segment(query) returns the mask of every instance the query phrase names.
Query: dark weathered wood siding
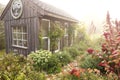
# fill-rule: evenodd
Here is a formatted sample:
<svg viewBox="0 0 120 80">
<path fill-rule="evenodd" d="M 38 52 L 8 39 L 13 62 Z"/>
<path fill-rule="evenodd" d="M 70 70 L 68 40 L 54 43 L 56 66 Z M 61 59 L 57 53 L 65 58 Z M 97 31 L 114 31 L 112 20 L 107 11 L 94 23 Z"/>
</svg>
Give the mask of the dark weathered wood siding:
<svg viewBox="0 0 120 80">
<path fill-rule="evenodd" d="M 37 49 L 38 45 L 38 30 L 39 22 L 39 18 L 37 14 L 37 8 L 34 4 L 32 5 L 31 5 L 32 3 L 28 0 L 24 1 L 26 0 L 22 0 L 23 4 L 23 9 L 24 7 L 22 15 L 19 19 L 13 19 L 13 16 L 12 18 L 10 11 L 10 7 L 6 14 L 4 18 L 5 24 L 5 30 L 6 34 L 5 32 L 6 38 L 6 52 L 9 53 L 9 52 L 15 50 L 13 49 L 17 49 L 18 53 L 21 53 L 26 55 L 32 51 L 35 51 Z M 26 27 L 27 27 L 27 31 L 28 35 L 27 34 L 28 38 L 28 49 L 21 48 L 17 47 L 13 47 L 12 44 L 12 26 L 16 26 L 14 25 L 18 25 L 22 26 L 22 25 Z"/>
<path fill-rule="evenodd" d="M 18 19 L 14 19 L 11 14 L 11 7 L 8 6 L 11 6 L 9 2 L 7 9 L 6 7 L 7 11 L 6 9 L 4 13 L 3 11 L 3 16 L 2 16 L 4 21 L 5 27 L 6 43 L 6 52 L 8 53 L 12 51 L 17 50 L 17 52 L 22 54 L 26 55 L 32 51 L 34 51 L 38 49 L 39 45 L 39 41 L 38 36 L 40 32 L 41 23 L 41 19 L 49 19 L 51 21 L 60 21 L 63 26 L 66 21 L 69 25 L 69 23 L 75 23 L 74 21 L 72 22 L 71 20 L 69 21 L 68 19 L 64 19 L 59 16 L 56 16 L 56 19 L 54 15 L 53 17 L 54 14 L 51 13 L 50 15 L 50 13 L 48 14 L 46 10 L 46 13 L 44 9 L 37 5 L 35 5 L 40 3 L 34 3 L 30 0 L 22 0 L 23 6 L 23 12 L 20 18 Z M 14 26 L 25 26 L 27 29 L 27 33 L 28 33 L 27 37 L 28 43 L 27 49 L 19 47 L 16 47 L 12 46 L 12 27 Z M 65 45 L 66 43 L 64 41 L 65 38 L 63 37 L 61 40 L 61 45 L 60 43 L 61 47 L 60 46 L 61 50 Z M 64 26 L 60 27 L 64 29 Z M 53 15 L 51 16 L 50 16 L 51 14 Z"/>
</svg>

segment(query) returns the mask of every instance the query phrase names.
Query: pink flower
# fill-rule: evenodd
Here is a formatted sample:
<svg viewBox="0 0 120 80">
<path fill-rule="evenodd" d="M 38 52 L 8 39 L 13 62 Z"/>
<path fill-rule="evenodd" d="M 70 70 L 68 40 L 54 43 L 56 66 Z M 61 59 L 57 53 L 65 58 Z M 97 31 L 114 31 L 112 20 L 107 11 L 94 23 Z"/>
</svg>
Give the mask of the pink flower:
<svg viewBox="0 0 120 80">
<path fill-rule="evenodd" d="M 89 54 L 93 54 L 94 50 L 92 48 L 88 48 L 87 51 Z"/>
</svg>

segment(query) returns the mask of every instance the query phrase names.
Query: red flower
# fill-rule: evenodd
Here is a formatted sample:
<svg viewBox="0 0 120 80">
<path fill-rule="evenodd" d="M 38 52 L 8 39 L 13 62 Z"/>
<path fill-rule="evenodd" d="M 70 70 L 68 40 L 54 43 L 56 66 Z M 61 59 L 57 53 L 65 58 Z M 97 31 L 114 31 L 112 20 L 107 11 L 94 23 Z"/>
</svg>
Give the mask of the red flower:
<svg viewBox="0 0 120 80">
<path fill-rule="evenodd" d="M 80 70 L 75 69 L 71 69 L 73 70 L 69 73 L 72 75 L 77 76 L 75 77 L 80 77 Z"/>
<path fill-rule="evenodd" d="M 89 54 L 93 54 L 94 50 L 92 48 L 88 48 L 90 49 L 87 49 L 87 51 Z"/>
<path fill-rule="evenodd" d="M 71 69 L 73 70 L 69 73 L 72 74 L 78 70 L 76 69 Z"/>
</svg>

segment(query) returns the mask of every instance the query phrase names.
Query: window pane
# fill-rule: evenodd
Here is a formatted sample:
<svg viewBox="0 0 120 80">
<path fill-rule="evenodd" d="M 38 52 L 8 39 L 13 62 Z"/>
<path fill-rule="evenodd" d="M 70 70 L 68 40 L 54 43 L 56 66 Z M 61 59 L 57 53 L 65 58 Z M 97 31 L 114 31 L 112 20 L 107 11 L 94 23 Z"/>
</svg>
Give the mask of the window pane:
<svg viewBox="0 0 120 80">
<path fill-rule="evenodd" d="M 48 36 L 49 28 L 49 21 L 42 20 L 42 33 L 43 37 L 47 37 Z"/>
<path fill-rule="evenodd" d="M 68 46 L 68 37 L 64 37 L 64 46 Z"/>
<path fill-rule="evenodd" d="M 27 34 L 23 34 L 23 40 L 27 40 Z"/>
<path fill-rule="evenodd" d="M 17 45 L 17 40 L 13 40 L 13 44 L 16 45 Z"/>
<path fill-rule="evenodd" d="M 21 33 L 20 32 L 22 31 L 21 27 L 17 27 L 17 32 Z"/>
<path fill-rule="evenodd" d="M 22 39 L 22 34 L 18 34 L 18 39 Z"/>
<path fill-rule="evenodd" d="M 12 41 L 14 46 L 25 47 L 27 47 L 27 32 L 26 27 L 22 27 L 18 26 L 20 27 L 11 27 L 13 28 L 12 31 L 13 29 L 12 35 L 13 33 L 13 41 Z"/>
<path fill-rule="evenodd" d="M 18 45 L 21 46 L 22 46 L 22 41 L 20 40 L 18 40 Z"/>
<path fill-rule="evenodd" d="M 26 33 L 27 32 L 27 28 L 25 27 L 23 27 L 23 33 Z"/>
<path fill-rule="evenodd" d="M 17 30 L 15 26 L 13 29 L 13 32 L 18 32 L 15 30 Z"/>
<path fill-rule="evenodd" d="M 13 33 L 13 39 L 17 39 L 17 37 L 16 33 Z"/>
<path fill-rule="evenodd" d="M 23 41 L 23 46 L 27 46 L 27 41 Z"/>
<path fill-rule="evenodd" d="M 42 44 L 43 42 L 42 47 L 43 49 L 48 50 L 48 39 L 43 39 L 43 40 Z"/>
</svg>

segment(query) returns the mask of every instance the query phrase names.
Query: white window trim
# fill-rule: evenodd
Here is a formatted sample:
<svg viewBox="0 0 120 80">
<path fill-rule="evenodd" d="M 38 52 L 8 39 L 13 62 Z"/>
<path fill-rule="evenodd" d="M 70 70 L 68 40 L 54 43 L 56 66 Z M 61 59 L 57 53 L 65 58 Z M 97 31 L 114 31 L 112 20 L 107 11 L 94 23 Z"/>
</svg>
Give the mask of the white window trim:
<svg viewBox="0 0 120 80">
<path fill-rule="evenodd" d="M 50 52 L 50 38 L 48 37 L 42 37 L 42 39 L 48 39 L 48 49 Z M 50 31 L 50 20 L 48 19 L 43 19 L 41 20 L 48 21 L 49 23 L 48 30 Z"/>
<path fill-rule="evenodd" d="M 23 42 L 23 41 L 27 41 L 28 40 L 24 40 L 23 37 L 23 35 L 21 39 L 16 38 L 16 39 L 14 39 L 13 35 L 14 37 L 14 33 L 17 37 L 17 34 L 22 34 L 20 35 L 26 34 L 27 36 L 27 32 L 25 33 L 24 34 L 23 29 L 22 27 L 22 32 L 14 32 L 13 28 L 16 27 L 20 27 L 18 26 L 13 26 L 12 29 L 12 45 L 13 47 L 17 47 L 27 49 L 28 47 L 27 46 L 23 46 L 23 43 L 22 46 L 19 46 L 18 43 L 19 39 L 20 40 Z M 14 45 L 14 40 L 15 40 L 17 41 L 17 45 Z"/>
<path fill-rule="evenodd" d="M 68 27 L 68 23 L 66 23 L 68 22 L 64 23 L 65 29 L 65 35 L 63 36 L 68 36 L 68 31 L 67 33 Z"/>
<path fill-rule="evenodd" d="M 58 49 L 55 50 L 55 52 L 56 52 L 60 51 L 60 40 L 59 38 L 58 45 Z M 55 21 L 55 23 L 60 23 L 60 21 Z"/>
</svg>

